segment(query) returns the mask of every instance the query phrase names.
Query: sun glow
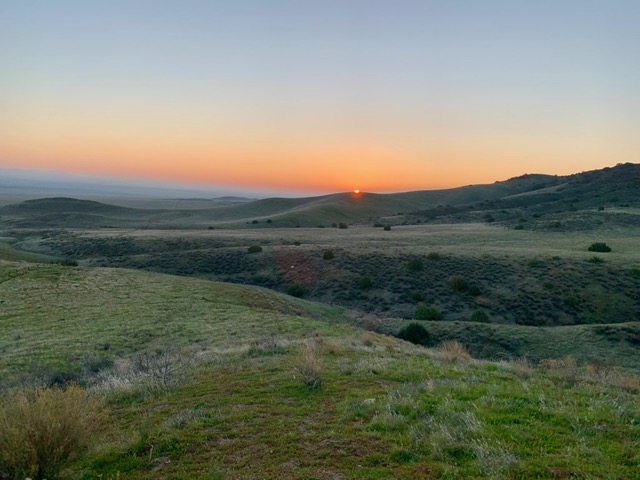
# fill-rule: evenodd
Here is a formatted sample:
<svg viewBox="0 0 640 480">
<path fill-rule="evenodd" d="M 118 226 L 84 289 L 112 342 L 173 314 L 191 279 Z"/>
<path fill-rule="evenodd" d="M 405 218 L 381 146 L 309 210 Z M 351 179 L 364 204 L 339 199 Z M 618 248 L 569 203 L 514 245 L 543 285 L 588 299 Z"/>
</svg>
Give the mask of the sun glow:
<svg viewBox="0 0 640 480">
<path fill-rule="evenodd" d="M 355 194 L 359 194 L 360 192 L 360 190 L 358 189 L 354 189 L 353 192 Z"/>
</svg>

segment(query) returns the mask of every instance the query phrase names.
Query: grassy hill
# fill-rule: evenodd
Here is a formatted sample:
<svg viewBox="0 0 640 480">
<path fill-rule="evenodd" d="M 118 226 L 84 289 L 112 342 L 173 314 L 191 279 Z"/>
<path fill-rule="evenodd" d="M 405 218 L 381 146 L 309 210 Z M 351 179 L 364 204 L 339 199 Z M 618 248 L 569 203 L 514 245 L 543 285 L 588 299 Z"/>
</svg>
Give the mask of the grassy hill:
<svg viewBox="0 0 640 480">
<path fill-rule="evenodd" d="M 456 220 L 456 215 L 464 214 L 481 219 L 479 212 L 504 212 L 499 215 L 508 221 L 521 217 L 523 208 L 537 209 L 533 213 L 552 213 L 604 206 L 637 205 L 640 191 L 640 165 L 625 164 L 610 168 L 567 176 L 527 175 L 487 185 L 475 185 L 443 190 L 420 191 L 390 194 L 346 193 L 304 198 L 275 198 L 238 202 L 217 202 L 214 208 L 184 208 L 189 202 L 175 202 L 175 208 L 128 208 L 91 201 L 65 198 L 38 199 L 0 207 L 0 220 L 13 227 L 30 228 L 62 227 L 77 228 L 114 227 L 129 228 L 190 228 L 259 226 L 263 227 L 328 226 L 336 222 L 364 222 L 383 217 L 411 214 L 398 221 L 408 221 L 441 219 Z M 166 206 L 166 201 L 157 204 Z"/>
<path fill-rule="evenodd" d="M 605 364 L 584 365 L 564 358 L 533 365 L 525 360 L 494 362 L 472 360 L 460 346 L 451 344 L 429 349 L 357 328 L 347 311 L 249 287 L 130 270 L 79 268 L 0 261 L 0 373 L 7 397 L 0 402 L 0 443 L 9 423 L 2 411 L 12 411 L 7 390 L 19 385 L 80 383 L 102 406 L 102 434 L 93 434 L 93 447 L 84 451 L 61 471 L 60 478 L 202 479 L 403 478 L 636 478 L 640 465 L 637 445 L 640 440 L 640 382 L 633 376 Z M 563 338 L 579 349 L 590 351 L 592 336 L 585 335 Z M 519 334 L 515 328 L 508 335 L 514 340 Z M 436 336 L 435 324 L 426 326 Z"/>
</svg>

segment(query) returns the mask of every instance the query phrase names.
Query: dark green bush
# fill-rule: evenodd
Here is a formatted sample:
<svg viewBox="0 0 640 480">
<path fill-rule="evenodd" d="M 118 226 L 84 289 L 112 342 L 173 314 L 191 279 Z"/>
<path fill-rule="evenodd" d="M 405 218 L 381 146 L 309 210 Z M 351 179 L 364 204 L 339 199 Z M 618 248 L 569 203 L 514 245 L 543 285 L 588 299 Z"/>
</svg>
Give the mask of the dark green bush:
<svg viewBox="0 0 640 480">
<path fill-rule="evenodd" d="M 412 343 L 421 345 L 427 343 L 429 339 L 429 335 L 425 327 L 418 323 L 412 322 L 400 330 L 397 336 L 399 338 Z"/>
<path fill-rule="evenodd" d="M 334 258 L 334 253 L 330 250 L 328 250 L 324 252 L 323 257 L 324 260 L 330 260 Z"/>
<path fill-rule="evenodd" d="M 487 323 L 491 322 L 487 313 L 481 310 L 476 310 L 471 316 L 470 320 L 473 322 Z"/>
<path fill-rule="evenodd" d="M 467 290 L 469 286 L 467 281 L 463 275 L 453 275 L 449 280 L 449 284 L 452 289 L 457 291 L 462 292 Z"/>
<path fill-rule="evenodd" d="M 270 223 L 269 224 L 273 222 L 272 219 L 268 219 L 267 218 L 266 223 Z"/>
<path fill-rule="evenodd" d="M 391 226 L 387 225 L 385 226 L 384 226 L 383 230 L 385 231 L 389 231 L 391 230 Z"/>
<path fill-rule="evenodd" d="M 469 286 L 468 291 L 469 294 L 475 297 L 478 296 L 480 296 L 482 293 L 480 289 L 477 285 L 473 284 Z"/>
<path fill-rule="evenodd" d="M 442 315 L 435 307 L 431 306 L 427 307 L 425 304 L 420 304 L 417 308 L 413 317 L 417 320 L 428 320 L 433 321 L 442 319 Z"/>
<path fill-rule="evenodd" d="M 369 276 L 362 276 L 358 281 L 358 287 L 363 290 L 368 289 L 372 287 L 372 282 Z"/>
<path fill-rule="evenodd" d="M 414 272 L 418 272 L 424 270 L 424 264 L 422 260 L 418 259 L 413 259 L 408 262 L 407 267 L 408 270 Z"/>
<path fill-rule="evenodd" d="M 297 297 L 299 298 L 304 296 L 306 292 L 304 285 L 297 283 L 295 283 L 290 285 L 287 289 L 287 293 L 292 296 Z"/>
<path fill-rule="evenodd" d="M 441 258 L 441 254 L 438 252 L 429 252 L 431 253 L 427 254 L 427 259 L 430 260 L 438 260 Z"/>
<path fill-rule="evenodd" d="M 338 228 L 341 229 L 347 229 L 348 227 L 349 226 L 345 223 L 341 222 L 338 224 Z"/>
<path fill-rule="evenodd" d="M 262 252 L 262 247 L 258 245 L 253 245 L 249 247 L 248 247 L 247 251 L 252 254 Z"/>
<path fill-rule="evenodd" d="M 413 292 L 415 293 L 411 294 L 411 299 L 416 302 L 421 302 L 425 300 L 423 295 L 419 292 Z"/>
<path fill-rule="evenodd" d="M 65 266 L 69 266 L 74 267 L 78 266 L 78 262 L 76 260 L 69 258 L 67 258 L 57 263 L 60 265 Z"/>
<path fill-rule="evenodd" d="M 612 250 L 606 243 L 602 242 L 596 242 L 591 245 L 588 249 L 588 251 L 599 252 L 611 252 Z"/>
</svg>

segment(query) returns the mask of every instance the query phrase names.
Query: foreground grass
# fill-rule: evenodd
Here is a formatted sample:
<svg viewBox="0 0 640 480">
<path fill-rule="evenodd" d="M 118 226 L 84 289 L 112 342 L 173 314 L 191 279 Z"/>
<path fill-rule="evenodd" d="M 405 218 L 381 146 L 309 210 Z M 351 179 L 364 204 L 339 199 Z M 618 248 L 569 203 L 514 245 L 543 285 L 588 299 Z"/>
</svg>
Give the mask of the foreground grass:
<svg viewBox="0 0 640 480">
<path fill-rule="evenodd" d="M 0 263 L 0 305 L 1 371 L 6 383 L 15 383 L 34 373 L 34 361 L 44 368 L 83 369 L 91 355 L 109 359 L 114 363 L 83 379 L 87 389 L 103 402 L 111 426 L 98 446 L 75 461 L 59 477 L 74 479 L 228 479 L 523 478 L 637 478 L 640 470 L 640 386 L 638 379 L 614 368 L 576 365 L 571 361 L 546 362 L 540 369 L 521 362 L 481 362 L 450 351 L 430 350 L 342 324 L 343 311 L 251 288 L 134 271 Z M 142 373 L 136 359 L 141 352 L 160 352 L 168 342 L 190 359 L 167 383 Z M 299 362 L 312 351 L 322 388 L 310 388 Z"/>
</svg>

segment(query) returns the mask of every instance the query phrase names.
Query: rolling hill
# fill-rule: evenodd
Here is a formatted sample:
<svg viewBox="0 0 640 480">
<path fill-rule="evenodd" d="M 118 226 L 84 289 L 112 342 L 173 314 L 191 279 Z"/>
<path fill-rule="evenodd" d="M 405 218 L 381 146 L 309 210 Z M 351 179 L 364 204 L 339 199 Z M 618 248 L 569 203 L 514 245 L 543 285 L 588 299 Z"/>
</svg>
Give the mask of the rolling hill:
<svg viewBox="0 0 640 480">
<path fill-rule="evenodd" d="M 477 185 L 449 189 L 386 194 L 363 193 L 359 194 L 345 193 L 303 198 L 271 198 L 242 202 L 218 202 L 214 208 L 180 208 L 180 201 L 173 209 L 126 208 L 93 201 L 64 198 L 49 198 L 32 200 L 0 207 L 0 221 L 7 226 L 22 228 L 40 228 L 53 227 L 86 228 L 110 227 L 121 228 L 156 228 L 161 229 L 222 227 L 226 228 L 253 227 L 312 227 L 320 225 L 327 226 L 337 222 L 356 223 L 384 217 L 413 214 L 400 217 L 400 221 L 408 221 L 452 218 L 456 215 L 480 211 L 499 211 L 516 208 L 538 208 L 543 211 L 590 208 L 601 206 L 637 205 L 640 197 L 640 164 L 625 164 L 609 168 L 567 176 L 527 175 L 488 185 Z"/>
</svg>

